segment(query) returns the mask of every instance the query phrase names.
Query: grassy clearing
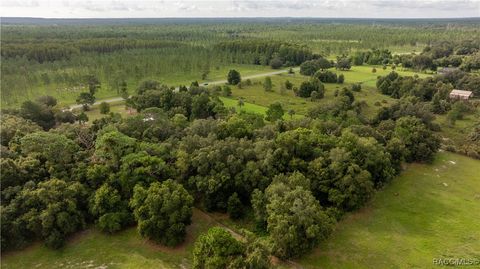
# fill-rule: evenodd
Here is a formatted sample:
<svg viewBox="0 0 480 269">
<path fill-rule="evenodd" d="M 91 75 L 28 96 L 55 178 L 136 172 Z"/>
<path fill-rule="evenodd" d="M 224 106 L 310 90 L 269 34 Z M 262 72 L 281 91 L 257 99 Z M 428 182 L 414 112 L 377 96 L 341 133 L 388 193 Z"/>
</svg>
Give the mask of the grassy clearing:
<svg viewBox="0 0 480 269">
<path fill-rule="evenodd" d="M 337 71 L 337 73 L 342 73 L 345 77 L 345 83 L 361 83 L 363 87 L 376 87 L 376 81 L 378 76 L 384 76 L 392 72 L 392 68 L 386 68 L 385 70 L 380 66 L 362 65 L 364 66 L 352 66 L 351 70 L 345 71 Z M 414 72 L 410 70 L 403 70 L 399 68 L 394 71 L 403 76 L 411 76 L 418 75 L 421 79 L 433 75 L 430 73 L 420 73 Z M 374 74 L 372 71 L 375 67 L 376 71 Z"/>
<path fill-rule="evenodd" d="M 198 236 L 217 224 L 215 220 L 201 211 L 194 209 L 192 224 L 188 228 L 186 241 L 181 245 L 175 248 L 169 248 L 158 245 L 141 238 L 133 227 L 113 235 L 106 235 L 93 228 L 80 233 L 74 236 L 63 249 L 55 251 L 47 248 L 40 244 L 36 244 L 22 251 L 12 252 L 2 255 L 1 267 L 5 269 L 16 268 L 44 268 L 48 269 L 55 268 L 125 268 L 179 268 L 190 267 L 192 258 L 193 244 Z"/>
<path fill-rule="evenodd" d="M 333 236 L 312 253 L 299 261 L 306 268 L 437 268 L 432 262 L 432 258 L 480 258 L 480 223 L 477 216 L 480 211 L 480 161 L 452 153 L 439 153 L 433 165 L 410 164 L 402 175 L 383 190 L 377 193 L 370 205 L 358 212 L 349 215 L 339 223 Z"/>
<path fill-rule="evenodd" d="M 235 108 L 237 112 L 238 111 L 242 111 L 259 114 L 264 115 L 266 115 L 266 110 L 267 112 L 268 108 L 264 106 L 258 105 L 252 103 L 244 102 L 244 105 L 241 107 L 238 106 L 238 99 L 227 98 L 225 97 L 220 97 L 221 100 L 227 108 Z"/>
<path fill-rule="evenodd" d="M 126 117 L 134 113 L 132 109 L 131 113 L 125 106 L 125 102 L 123 101 L 116 101 L 118 102 L 113 102 L 109 103 L 110 107 L 110 112 L 117 113 L 118 113 L 122 115 L 122 117 Z M 92 122 L 97 119 L 99 119 L 105 116 L 105 115 L 100 113 L 99 105 L 94 105 L 86 112 L 85 112 L 88 117 L 90 122 Z M 80 113 L 81 109 L 77 109 L 76 111 L 75 109 L 75 113 Z"/>
<path fill-rule="evenodd" d="M 325 97 L 314 102 L 308 99 L 297 97 L 292 90 L 287 90 L 282 94 L 280 90 L 281 85 L 287 80 L 291 81 L 298 88 L 301 83 L 309 78 L 298 73 L 290 74 L 285 73 L 271 76 L 273 87 L 273 92 L 266 92 L 263 88 L 263 84 L 264 78 L 252 79 L 253 84 L 241 89 L 233 87 L 233 93 L 231 98 L 220 97 L 226 107 L 233 107 L 238 111 L 242 110 L 265 115 L 269 105 L 275 102 L 280 102 L 286 111 L 293 109 L 295 112 L 294 118 L 300 118 L 307 114 L 308 110 L 317 105 L 327 104 L 334 100 L 334 94 L 335 90 L 347 87 L 353 83 L 362 83 L 362 92 L 354 93 L 357 100 L 364 101 L 367 103 L 366 114 L 371 116 L 375 114 L 379 107 L 391 104 L 395 100 L 387 96 L 380 94 L 376 89 L 375 84 L 377 76 L 382 76 L 387 74 L 392 71 L 390 69 L 384 70 L 377 65 L 377 73 L 371 73 L 372 66 L 354 66 L 350 71 L 335 71 L 338 73 L 343 73 L 346 79 L 344 84 L 327 83 Z M 259 66 L 249 69 L 252 66 L 244 67 L 233 66 L 232 69 L 240 70 L 242 76 L 247 76 L 270 70 L 268 67 Z M 207 81 L 217 81 L 225 78 L 225 74 L 230 68 L 223 70 L 217 70 L 217 73 L 213 72 Z M 120 113 L 127 116 L 129 112 L 125 110 L 122 102 L 111 103 L 111 111 Z M 95 105 L 87 114 L 91 121 L 102 116 Z M 410 76 L 417 74 L 421 77 L 426 77 L 430 75 L 428 74 L 397 70 L 401 75 Z M 244 105 L 241 109 L 238 105 L 238 101 L 241 97 L 244 101 Z M 284 118 L 289 120 L 290 116 L 286 114 Z"/>
<path fill-rule="evenodd" d="M 394 99 L 393 99 L 378 92 L 375 85 L 378 76 L 385 76 L 393 70 L 389 69 L 384 70 L 379 66 L 354 66 L 350 71 L 334 71 L 338 74 L 344 74 L 346 83 L 342 84 L 329 83 L 325 84 L 326 90 L 324 98 L 313 102 L 308 99 L 297 97 L 292 90 L 287 90 L 282 94 L 280 90 L 281 86 L 288 79 L 295 87 L 299 87 L 301 83 L 309 78 L 298 73 L 294 74 L 282 74 L 271 76 L 273 87 L 273 92 L 266 92 L 263 88 L 263 84 L 264 78 L 261 78 L 252 80 L 253 84 L 242 89 L 234 88 L 232 97 L 236 99 L 242 98 L 249 103 L 267 107 L 274 102 L 280 102 L 286 111 L 293 109 L 297 114 L 306 115 L 309 109 L 319 104 L 326 104 L 333 101 L 335 90 L 340 89 L 354 83 L 362 83 L 362 91 L 358 93 L 354 93 L 357 100 L 363 100 L 369 105 L 366 111 L 367 115 L 373 115 L 377 109 L 381 106 L 389 105 Z M 417 74 L 421 77 L 427 77 L 431 74 L 419 73 L 408 71 L 396 70 L 400 75 L 407 76 L 412 76 Z M 372 68 L 376 68 L 377 72 L 372 74 Z M 374 104 L 378 102 L 380 106 Z"/>
<path fill-rule="evenodd" d="M 225 80 L 230 69 L 235 69 L 245 76 L 272 71 L 270 66 L 236 64 L 232 64 L 228 66 L 221 66 L 217 68 L 213 68 L 206 79 L 202 81 L 201 73 L 187 72 L 178 72 L 158 77 L 154 76 L 143 78 L 139 80 L 127 76 L 127 82 L 130 92 L 133 92 L 142 80 L 150 79 L 157 80 L 170 86 L 186 85 L 190 85 L 192 81 L 197 81 L 200 83 L 207 83 L 212 81 Z M 71 87 L 56 83 L 52 83 L 48 85 L 39 85 L 28 89 L 25 94 L 11 97 L 9 100 L 2 98 L 1 103 L 2 107 L 18 107 L 24 101 L 29 100 L 33 100 L 38 97 L 44 95 L 50 95 L 56 97 L 61 106 L 73 104 L 80 93 L 88 90 L 84 87 Z M 98 100 L 119 96 L 116 90 L 110 86 L 108 81 L 102 81 L 102 86 L 95 95 Z M 66 68 L 63 72 L 70 73 L 76 71 L 71 68 Z M 42 75 L 39 72 L 38 76 Z"/>
</svg>

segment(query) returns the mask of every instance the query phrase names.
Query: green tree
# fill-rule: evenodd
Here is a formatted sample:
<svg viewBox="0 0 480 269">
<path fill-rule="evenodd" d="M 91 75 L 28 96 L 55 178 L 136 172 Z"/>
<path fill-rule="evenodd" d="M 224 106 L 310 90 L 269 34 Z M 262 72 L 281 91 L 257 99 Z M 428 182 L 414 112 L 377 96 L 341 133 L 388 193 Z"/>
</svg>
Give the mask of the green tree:
<svg viewBox="0 0 480 269">
<path fill-rule="evenodd" d="M 120 169 L 118 175 L 119 179 L 119 183 L 121 187 L 123 196 L 126 197 L 131 197 L 135 185 L 147 186 L 151 183 L 165 180 L 169 178 L 172 173 L 170 168 L 163 159 L 157 156 L 152 156 L 143 150 L 139 152 L 131 153 L 122 157 Z"/>
<path fill-rule="evenodd" d="M 349 58 L 345 57 L 337 57 L 337 59 L 336 68 L 342 70 L 349 70 L 351 67 L 351 62 Z"/>
<path fill-rule="evenodd" d="M 125 80 L 122 80 L 121 84 L 120 82 L 120 95 L 124 100 L 128 99 L 129 95 L 129 94 L 127 86 L 127 82 Z"/>
<path fill-rule="evenodd" d="M 270 61 L 270 65 L 272 69 L 278 69 L 282 67 L 283 66 L 283 62 L 281 58 L 280 57 L 276 57 L 274 58 Z"/>
<path fill-rule="evenodd" d="M 75 159 L 76 155 L 79 150 L 79 146 L 73 141 L 62 134 L 58 134 L 50 132 L 42 132 L 44 131 L 28 134 L 21 138 L 20 141 L 19 149 L 22 154 L 31 156 L 42 160 L 46 168 L 51 175 L 61 178 L 69 176 L 69 172 L 75 167 Z"/>
<path fill-rule="evenodd" d="M 88 85 L 89 93 L 93 96 L 95 95 L 99 88 L 101 88 L 101 84 L 98 78 L 94 75 L 88 75 L 86 79 L 87 85 Z"/>
<path fill-rule="evenodd" d="M 408 162 L 420 161 L 421 162 L 431 162 L 440 145 L 440 142 L 438 138 L 433 132 L 429 130 L 421 120 L 415 117 L 407 116 L 408 117 L 403 117 L 397 120 L 393 136 L 399 139 L 405 146 L 405 160 Z"/>
<path fill-rule="evenodd" d="M 285 88 L 289 90 L 291 90 L 293 88 L 293 84 L 288 80 L 286 80 L 285 83 Z"/>
<path fill-rule="evenodd" d="M 232 85 L 236 85 L 241 82 L 241 77 L 239 72 L 235 70 L 230 70 L 227 76 L 227 78 L 228 84 Z"/>
<path fill-rule="evenodd" d="M 33 122 L 24 118 L 13 115 L 7 114 L 3 114 L 0 119 L 0 123 L 1 127 L 0 132 L 1 145 L 8 146 L 10 141 L 19 139 L 24 136 L 30 133 L 36 132 L 42 130 L 40 126 Z"/>
<path fill-rule="evenodd" d="M 265 78 L 263 85 L 264 90 L 268 92 L 268 91 L 272 91 L 272 81 L 270 77 L 268 76 L 266 77 Z"/>
<path fill-rule="evenodd" d="M 57 105 L 57 101 L 54 97 L 46 95 L 47 96 L 41 96 L 37 98 L 37 102 L 44 105 L 49 107 L 53 107 Z"/>
<path fill-rule="evenodd" d="M 180 185 L 172 180 L 168 180 L 161 183 L 156 182 L 152 183 L 148 189 L 138 185 L 134 188 L 134 194 L 130 202 L 130 204 L 133 209 L 135 219 L 138 221 L 138 230 L 141 236 L 148 238 L 165 245 L 170 246 L 174 246 L 180 243 L 184 240 L 186 232 L 186 228 L 191 222 L 193 206 L 193 197 Z"/>
<path fill-rule="evenodd" d="M 209 229 L 207 233 L 200 235 L 195 243 L 193 253 L 193 268 L 198 269 L 230 268 L 244 268 L 238 265 L 241 265 L 244 259 L 245 248 L 243 244 L 233 238 L 229 232 L 219 227 L 214 227 Z"/>
<path fill-rule="evenodd" d="M 243 100 L 244 99 L 240 98 L 237 103 L 237 104 L 239 107 L 241 111 L 241 108 L 245 105 Z"/>
<path fill-rule="evenodd" d="M 265 190 L 267 231 L 269 232 L 273 253 L 279 257 L 284 258 L 299 256 L 314 247 L 331 233 L 333 226 L 333 220 L 323 210 L 319 203 L 312 194 L 309 189 L 310 183 L 301 173 L 295 173 L 289 176 L 279 175 L 275 177 L 269 187 Z"/>
<path fill-rule="evenodd" d="M 232 91 L 230 87 L 226 85 L 225 84 L 222 88 L 222 95 L 226 97 L 228 97 L 232 95 Z"/>
<path fill-rule="evenodd" d="M 322 70 L 322 71 L 332 67 L 331 62 L 324 58 L 320 58 L 316 60 L 318 65 L 319 69 Z"/>
<path fill-rule="evenodd" d="M 80 124 L 84 124 L 84 123 L 88 122 L 89 119 L 85 112 L 82 111 L 77 117 L 77 121 L 78 120 Z"/>
<path fill-rule="evenodd" d="M 289 113 L 291 120 L 295 114 L 295 110 L 291 109 L 288 110 L 288 115 Z"/>
<path fill-rule="evenodd" d="M 100 188 L 96 190 L 90 202 L 90 211 L 93 216 L 97 217 L 97 227 L 104 232 L 112 233 L 120 230 L 127 225 L 130 221 L 131 216 L 128 210 L 128 203 L 124 200 L 122 198 L 117 190 L 107 184 L 103 184 Z"/>
<path fill-rule="evenodd" d="M 7 206 L 2 205 L 2 242 L 5 236 L 10 240 L 17 240 L 24 236 L 28 236 L 24 239 L 29 240 L 37 238 L 41 238 L 49 248 L 59 248 L 63 246 L 67 236 L 85 227 L 85 217 L 82 208 L 87 195 L 85 188 L 78 182 L 70 183 L 54 178 L 46 181 L 41 182 L 36 185 L 32 182 L 25 184 L 23 188 Z M 9 233 L 4 233 L 5 229 L 9 230 Z M 15 234 L 20 230 L 22 234 Z"/>
<path fill-rule="evenodd" d="M 240 200 L 236 192 L 229 197 L 227 204 L 227 211 L 231 219 L 238 219 L 242 217 L 243 211 L 243 205 Z"/>
<path fill-rule="evenodd" d="M 95 143 L 95 150 L 94 155 L 97 160 L 103 163 L 111 165 L 114 167 L 119 167 L 121 158 L 131 153 L 135 150 L 136 144 L 136 139 L 132 138 L 121 133 L 117 131 L 112 131 L 104 133 L 98 136 Z"/>
<path fill-rule="evenodd" d="M 316 73 L 315 72 L 319 70 L 320 68 L 317 61 L 313 60 L 308 60 L 310 61 L 306 61 L 300 65 L 300 74 L 307 76 L 311 76 Z"/>
<path fill-rule="evenodd" d="M 95 103 L 95 99 L 94 95 L 88 92 L 82 92 L 77 98 L 76 100 L 77 104 L 81 104 L 83 107 L 84 111 L 86 111 L 89 109 L 89 105 L 93 105 Z"/>
<path fill-rule="evenodd" d="M 103 114 L 108 114 L 110 111 L 110 105 L 106 102 L 102 102 L 99 106 L 100 113 Z"/>
<path fill-rule="evenodd" d="M 273 122 L 274 122 L 283 118 L 284 112 L 283 108 L 281 104 L 277 102 L 271 104 L 268 109 L 266 113 L 266 120 Z"/>
<path fill-rule="evenodd" d="M 26 101 L 22 103 L 20 110 L 20 116 L 26 119 L 34 122 L 40 126 L 45 130 L 49 130 L 51 128 L 55 126 L 55 120 L 54 113 L 51 108 L 43 104 L 35 102 L 30 101 Z"/>
<path fill-rule="evenodd" d="M 317 79 L 314 78 L 307 81 L 302 82 L 299 89 L 297 93 L 298 96 L 306 98 L 311 97 L 311 93 L 314 91 L 318 92 L 317 97 L 319 98 L 323 98 L 324 96 L 325 88 L 323 84 Z"/>
</svg>

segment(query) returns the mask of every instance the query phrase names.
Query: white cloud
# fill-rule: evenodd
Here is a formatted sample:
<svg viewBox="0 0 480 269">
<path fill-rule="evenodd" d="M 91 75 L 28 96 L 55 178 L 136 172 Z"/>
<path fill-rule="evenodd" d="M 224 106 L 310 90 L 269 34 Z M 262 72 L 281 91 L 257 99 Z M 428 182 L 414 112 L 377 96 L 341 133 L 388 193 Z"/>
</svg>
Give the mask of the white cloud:
<svg viewBox="0 0 480 269">
<path fill-rule="evenodd" d="M 208 1 L 202 0 L 93 0 L 0 0 L 1 16 L 65 17 L 387 17 L 480 17 L 480 0 L 316 0 L 212 0 Z"/>
</svg>

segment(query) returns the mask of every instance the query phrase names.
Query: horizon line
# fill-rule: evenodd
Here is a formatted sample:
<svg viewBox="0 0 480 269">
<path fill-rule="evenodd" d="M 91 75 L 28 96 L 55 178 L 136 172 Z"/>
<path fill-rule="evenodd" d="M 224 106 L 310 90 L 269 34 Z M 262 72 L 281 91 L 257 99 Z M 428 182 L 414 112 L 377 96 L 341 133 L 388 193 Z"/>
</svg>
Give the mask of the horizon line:
<svg viewBox="0 0 480 269">
<path fill-rule="evenodd" d="M 65 20 L 72 19 L 76 20 L 93 19 L 102 19 L 100 20 L 109 19 L 240 19 L 244 18 L 246 19 L 250 18 L 267 19 L 279 19 L 283 18 L 292 19 L 372 19 L 395 20 L 422 19 L 426 20 L 433 19 L 480 19 L 480 16 L 472 17 L 473 16 L 461 17 L 314 17 L 308 16 L 304 17 L 300 16 L 269 16 L 265 17 L 259 16 L 248 16 L 226 17 L 71 17 L 73 18 L 65 17 L 47 17 L 15 16 L 0 16 L 0 19 L 54 19 Z"/>
</svg>

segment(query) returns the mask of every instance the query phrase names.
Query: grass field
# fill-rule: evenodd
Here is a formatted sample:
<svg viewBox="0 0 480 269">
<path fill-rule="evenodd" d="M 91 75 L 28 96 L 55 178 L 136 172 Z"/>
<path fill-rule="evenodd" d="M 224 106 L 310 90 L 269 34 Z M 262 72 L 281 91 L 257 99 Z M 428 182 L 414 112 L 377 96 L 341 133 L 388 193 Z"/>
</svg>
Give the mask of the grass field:
<svg viewBox="0 0 480 269">
<path fill-rule="evenodd" d="M 480 259 L 480 223 L 477 216 L 480 211 L 480 161 L 455 154 L 443 152 L 438 154 L 433 165 L 414 164 L 408 165 L 403 173 L 384 189 L 377 193 L 371 203 L 361 210 L 345 217 L 338 225 L 334 234 L 310 254 L 298 261 L 306 268 L 436 268 L 432 263 L 432 258 L 448 258 L 455 257 Z M 189 268 L 191 264 L 193 244 L 198 235 L 213 226 L 226 225 L 235 230 L 243 227 L 252 228 L 249 222 L 233 222 L 223 214 L 207 214 L 195 208 L 192 225 L 188 229 L 186 242 L 177 248 L 166 248 L 151 243 L 141 238 L 134 227 L 113 235 L 105 235 L 92 228 L 78 234 L 71 238 L 66 247 L 58 251 L 51 250 L 38 243 L 22 251 L 12 252 L 2 255 L 1 268 L 171 268 Z"/>
<path fill-rule="evenodd" d="M 124 117 L 131 115 L 130 114 L 129 110 L 126 109 L 124 101 L 116 101 L 118 102 L 113 102 L 109 103 L 110 107 L 110 112 L 117 113 L 121 114 L 123 118 Z M 100 112 L 99 105 L 95 105 L 91 107 L 90 108 L 86 113 L 89 119 L 89 122 L 92 122 L 97 119 L 104 117 L 105 115 L 101 114 Z M 76 111 L 75 109 L 75 113 L 80 113 L 81 109 L 77 109 Z M 133 114 L 133 109 L 132 112 Z"/>
<path fill-rule="evenodd" d="M 222 80 L 226 79 L 229 70 L 234 69 L 238 71 L 244 76 L 245 76 L 272 71 L 271 66 L 251 65 L 232 64 L 228 66 L 221 66 L 217 69 L 213 67 L 206 80 L 201 80 L 201 74 L 179 72 L 166 76 L 141 78 L 141 80 L 151 79 L 159 81 L 170 86 L 186 85 L 188 86 L 193 81 L 197 81 L 200 83 Z M 13 96 L 7 100 L 2 98 L 1 103 L 2 107 L 17 107 L 24 101 L 29 100 L 33 100 L 38 97 L 44 95 L 51 95 L 58 99 L 59 104 L 62 106 L 73 104 L 80 93 L 88 90 L 81 87 L 70 87 L 59 84 L 52 83 L 47 86 L 38 86 L 29 88 L 26 94 Z M 98 100 L 119 96 L 115 89 L 111 88 L 107 81 L 102 81 L 102 86 L 96 94 L 97 101 Z M 141 81 L 136 80 L 131 78 L 127 79 L 128 88 L 132 94 Z M 74 70 L 65 69 L 65 72 L 74 72 Z"/>
<path fill-rule="evenodd" d="M 473 258 L 480 259 L 480 223 L 479 219 L 480 205 L 480 161 L 450 153 L 439 153 L 433 165 L 410 164 L 402 175 L 375 196 L 371 204 L 358 212 L 349 215 L 339 223 L 332 237 L 325 242 L 311 254 L 299 261 L 306 268 L 438 268 L 432 262 L 433 258 Z"/>
<path fill-rule="evenodd" d="M 293 109 L 295 112 L 294 118 L 299 118 L 307 114 L 308 110 L 317 105 L 327 104 L 334 99 L 335 90 L 347 87 L 353 83 L 362 83 L 362 91 L 354 94 L 357 100 L 366 102 L 368 106 L 365 111 L 366 115 L 373 116 L 379 107 L 391 104 L 395 100 L 388 96 L 380 94 L 375 87 L 376 77 L 390 73 L 390 69 L 384 70 L 377 65 L 377 73 L 371 73 L 372 66 L 354 66 L 350 71 L 335 71 L 345 75 L 345 84 L 325 83 L 326 90 L 324 98 L 312 102 L 310 99 L 297 97 L 292 90 L 287 90 L 282 94 L 280 90 L 281 85 L 288 79 L 294 86 L 299 87 L 301 83 L 309 78 L 298 73 L 294 74 L 287 74 L 285 73 L 271 76 L 273 87 L 273 92 L 266 92 L 263 88 L 263 84 L 264 78 L 252 79 L 253 84 L 242 88 L 232 87 L 233 94 L 231 98 L 220 97 L 226 107 L 234 107 L 237 111 L 242 110 L 265 115 L 269 105 L 275 102 L 281 103 L 285 111 Z M 128 113 L 124 108 L 122 102 L 111 103 L 111 111 L 119 113 L 123 115 L 128 115 Z M 93 106 L 91 111 L 87 112 L 90 121 L 101 117 L 97 106 Z M 397 70 L 401 75 L 410 76 L 417 74 L 421 77 L 427 77 L 429 74 Z M 243 76 L 251 75 L 262 72 L 262 69 L 250 69 L 241 72 Z M 219 72 L 206 81 L 217 81 L 226 78 Z M 241 98 L 244 100 L 244 106 L 240 108 L 237 101 Z M 289 115 L 285 113 L 285 119 L 290 119 Z M 263 69 L 264 73 L 271 69 Z M 267 67 L 255 66 L 261 68 Z"/>
<path fill-rule="evenodd" d="M 167 248 L 152 243 L 140 237 L 134 227 L 112 235 L 106 235 L 92 228 L 73 236 L 64 249 L 56 251 L 49 249 L 38 243 L 18 252 L 12 252 L 2 256 L 1 267 L 5 269 L 12 268 L 43 268 L 47 269 L 62 268 L 104 268 L 179 268 L 190 267 L 194 242 L 199 235 L 218 223 L 213 218 L 198 210 L 194 210 L 193 223 L 188 228 L 186 242 L 175 248 Z"/>
<path fill-rule="evenodd" d="M 347 71 L 339 71 L 331 70 L 338 74 L 342 73 L 345 77 L 345 84 L 325 83 L 326 90 L 324 98 L 313 102 L 307 98 L 296 97 L 293 91 L 287 90 L 282 94 L 280 90 L 281 85 L 288 79 L 295 87 L 299 87 L 301 83 L 309 78 L 298 73 L 294 74 L 282 74 L 271 76 L 273 87 L 273 92 L 266 92 L 263 88 L 263 84 L 264 78 L 254 79 L 252 85 L 244 87 L 241 89 L 234 87 L 232 98 L 237 99 L 242 98 L 249 103 L 267 107 L 274 102 L 280 102 L 286 111 L 293 109 L 298 114 L 305 115 L 309 109 L 319 104 L 327 104 L 333 100 L 335 90 L 340 89 L 354 83 L 362 83 L 362 91 L 358 93 L 354 93 L 357 100 L 362 100 L 366 102 L 368 106 L 366 110 L 367 115 L 372 115 L 379 108 L 375 106 L 377 102 L 384 106 L 392 102 L 393 99 L 378 92 L 375 85 L 377 77 L 386 75 L 392 71 L 391 69 L 384 70 L 379 66 L 375 66 L 378 72 L 374 73 L 370 72 L 374 66 L 353 66 L 351 70 Z M 416 74 L 420 77 L 426 77 L 432 75 L 424 73 L 417 73 L 410 71 L 395 70 L 401 75 L 406 76 L 412 76 Z"/>
</svg>

